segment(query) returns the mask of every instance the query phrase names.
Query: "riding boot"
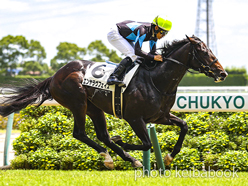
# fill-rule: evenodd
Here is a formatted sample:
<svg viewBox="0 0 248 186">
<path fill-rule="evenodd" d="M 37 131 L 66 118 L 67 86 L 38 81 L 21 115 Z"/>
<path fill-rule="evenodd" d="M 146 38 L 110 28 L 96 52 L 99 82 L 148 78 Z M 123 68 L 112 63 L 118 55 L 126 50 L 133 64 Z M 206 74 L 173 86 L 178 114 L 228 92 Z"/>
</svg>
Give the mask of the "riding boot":
<svg viewBox="0 0 248 186">
<path fill-rule="evenodd" d="M 121 87 L 125 87 L 126 86 L 124 82 L 121 79 L 120 81 L 120 76 L 121 76 L 124 71 L 125 73 L 126 68 L 132 64 L 132 59 L 129 57 L 125 57 L 127 58 L 124 58 L 116 68 L 112 74 L 110 76 L 107 81 L 108 86 L 109 85 L 113 85 L 115 84 Z"/>
</svg>

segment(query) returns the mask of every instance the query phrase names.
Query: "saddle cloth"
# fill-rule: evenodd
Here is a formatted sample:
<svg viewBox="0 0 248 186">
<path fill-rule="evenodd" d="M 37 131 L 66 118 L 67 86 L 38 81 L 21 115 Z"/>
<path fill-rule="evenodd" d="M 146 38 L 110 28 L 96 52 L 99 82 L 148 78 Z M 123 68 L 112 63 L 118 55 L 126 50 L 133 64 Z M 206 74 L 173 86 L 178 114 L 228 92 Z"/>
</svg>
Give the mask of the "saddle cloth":
<svg viewBox="0 0 248 186">
<path fill-rule="evenodd" d="M 94 87 L 100 89 L 112 91 L 112 92 L 115 91 L 115 86 L 113 85 L 107 85 L 107 80 L 109 77 L 113 72 L 117 65 L 117 64 L 108 61 L 106 62 L 97 62 L 90 66 L 90 65 L 87 67 L 83 82 L 81 83 L 84 85 Z M 126 88 L 122 87 L 122 89 L 121 93 L 123 93 L 126 89 L 139 66 L 138 62 L 137 64 L 136 62 L 135 65 L 125 76 L 123 82 L 126 84 Z"/>
</svg>

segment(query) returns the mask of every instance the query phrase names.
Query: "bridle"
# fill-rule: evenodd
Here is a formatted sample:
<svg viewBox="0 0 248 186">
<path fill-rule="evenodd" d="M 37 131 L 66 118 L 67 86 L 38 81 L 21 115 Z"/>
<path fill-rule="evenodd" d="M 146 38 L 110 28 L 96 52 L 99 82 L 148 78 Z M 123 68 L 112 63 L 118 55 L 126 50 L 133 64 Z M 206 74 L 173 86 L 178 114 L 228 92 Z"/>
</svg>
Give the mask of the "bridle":
<svg viewBox="0 0 248 186">
<path fill-rule="evenodd" d="M 162 51 L 163 61 L 164 62 L 166 61 L 175 63 L 185 67 L 187 71 L 191 73 L 196 73 L 191 71 L 190 72 L 189 68 L 194 69 L 192 70 L 198 71 L 207 75 L 208 76 L 212 75 L 213 76 L 216 78 L 216 76 L 214 72 L 212 71 L 211 66 L 219 60 L 217 58 L 214 60 L 208 65 L 204 63 L 202 58 L 199 55 L 195 45 L 199 45 L 203 42 L 201 41 L 197 42 L 199 43 L 194 44 L 191 42 L 190 41 L 191 48 L 189 53 L 188 58 L 186 65 L 179 61 L 172 58 L 166 57 L 169 56 L 170 56 L 175 52 L 181 48 L 188 43 L 187 43 L 182 46 L 178 47 L 172 51 L 168 54 L 164 54 L 167 52 L 164 50 Z M 151 82 L 154 88 L 163 96 L 175 96 L 177 89 L 176 89 L 171 93 L 164 93 L 159 90 L 154 83 L 152 79 L 150 74 L 150 70 L 148 70 L 149 72 L 149 76 L 151 80 Z M 198 64 L 199 62 L 200 67 L 198 68 L 194 68 L 190 67 L 190 62 L 194 61 L 195 60 Z"/>
<path fill-rule="evenodd" d="M 187 68 L 187 71 L 191 73 L 196 73 L 191 71 L 190 72 L 189 68 L 194 69 L 192 70 L 199 71 L 201 73 L 203 73 L 208 76 L 213 75 L 214 77 L 216 76 L 212 69 L 211 68 L 212 65 L 218 61 L 218 59 L 217 58 L 212 61 L 209 65 L 205 64 L 202 59 L 199 55 L 197 50 L 195 46 L 195 45 L 199 45 L 204 41 L 199 41 L 198 43 L 194 44 L 190 42 L 191 48 L 189 54 L 188 60 L 186 65 L 182 63 L 181 62 L 171 58 L 163 57 L 163 61 L 168 61 L 176 63 L 183 66 Z M 192 61 L 194 60 L 201 66 L 198 68 L 194 68 L 190 67 L 190 62 Z M 167 56 L 171 55 L 173 53 L 179 49 L 178 47 L 177 49 L 176 49 L 168 54 Z M 180 48 L 184 46 L 184 45 L 180 47 Z M 192 57 L 189 56 L 192 55 Z"/>
<path fill-rule="evenodd" d="M 212 75 L 212 76 L 216 78 L 216 76 L 214 72 L 212 71 L 211 66 L 219 60 L 217 58 L 214 60 L 208 65 L 204 63 L 202 58 L 199 55 L 195 45 L 199 45 L 203 42 L 201 41 L 197 42 L 199 43 L 194 44 L 191 42 L 190 41 L 191 48 L 188 56 L 188 60 L 186 64 L 186 65 L 177 60 L 176 60 L 172 58 L 168 58 L 167 56 L 170 56 L 175 52 L 181 48 L 188 43 L 187 43 L 182 46 L 178 47 L 165 56 L 165 52 L 166 53 L 163 49 L 162 54 L 163 58 L 163 62 L 167 61 L 175 63 L 185 67 L 187 71 L 191 73 L 196 73 L 191 71 L 190 72 L 189 68 L 194 69 L 192 70 L 198 71 L 207 75 L 208 76 Z M 173 90 L 175 91 L 171 93 L 164 93 L 159 90 L 154 83 L 152 79 L 150 74 L 150 70 L 149 69 L 149 74 L 153 87 L 163 96 L 175 96 L 177 89 Z M 199 68 L 192 68 L 190 64 L 194 59 L 200 66 Z"/>
<path fill-rule="evenodd" d="M 204 41 L 199 41 L 198 43 L 194 44 L 191 43 L 192 51 L 192 57 L 193 55 L 192 60 L 196 59 L 194 60 L 197 61 L 200 65 L 201 66 L 197 69 L 193 69 L 195 70 L 205 74 L 205 75 L 210 76 L 212 74 L 214 77 L 215 75 L 216 74 L 212 71 L 211 66 L 219 60 L 217 58 L 215 59 L 208 65 L 203 62 L 202 61 L 202 60 L 197 51 L 195 47 L 195 45 L 199 45 Z"/>
</svg>

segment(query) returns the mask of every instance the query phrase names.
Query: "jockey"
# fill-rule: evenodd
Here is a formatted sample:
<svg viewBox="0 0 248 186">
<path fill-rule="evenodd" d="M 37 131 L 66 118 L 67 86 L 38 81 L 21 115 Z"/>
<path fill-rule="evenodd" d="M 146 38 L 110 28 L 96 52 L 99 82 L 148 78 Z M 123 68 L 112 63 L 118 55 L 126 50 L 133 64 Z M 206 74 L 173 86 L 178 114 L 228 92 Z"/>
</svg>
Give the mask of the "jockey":
<svg viewBox="0 0 248 186">
<path fill-rule="evenodd" d="M 121 74 L 125 72 L 126 68 L 132 64 L 137 58 L 139 56 L 150 60 L 161 61 L 163 60 L 161 55 L 155 53 L 156 51 L 156 46 L 157 40 L 162 38 L 170 31 L 172 26 L 172 22 L 167 19 L 164 19 L 158 16 L 151 23 L 130 21 L 121 22 L 116 24 L 107 35 L 109 42 L 115 47 L 122 53 L 126 56 L 120 63 L 116 68 L 107 81 L 107 85 L 111 85 L 115 84 L 121 87 L 126 85 L 119 79 Z M 141 50 L 142 45 L 144 41 L 149 41 L 150 47 L 150 51 L 156 54 L 154 55 L 150 53 L 149 54 Z"/>
</svg>

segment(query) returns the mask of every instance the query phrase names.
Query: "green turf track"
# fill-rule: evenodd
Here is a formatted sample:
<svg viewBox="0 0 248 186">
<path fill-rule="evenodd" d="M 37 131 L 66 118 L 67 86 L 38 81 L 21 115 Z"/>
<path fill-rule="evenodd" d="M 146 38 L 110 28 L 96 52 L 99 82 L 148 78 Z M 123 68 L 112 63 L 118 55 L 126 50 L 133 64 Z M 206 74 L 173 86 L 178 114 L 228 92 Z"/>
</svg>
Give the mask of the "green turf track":
<svg viewBox="0 0 248 186">
<path fill-rule="evenodd" d="M 190 176 L 189 172 L 180 172 L 177 175 L 175 171 L 171 171 L 171 176 L 165 177 L 162 173 L 160 178 L 160 172 L 153 172 L 153 177 L 143 177 L 142 172 L 134 171 L 56 171 L 26 170 L 0 170 L 0 185 L 3 186 L 19 186 L 17 185 L 26 186 L 61 186 L 65 185 L 72 186 L 92 186 L 96 185 L 103 186 L 133 186 L 131 185 L 140 186 L 146 186 L 150 185 L 152 186 L 169 185 L 184 186 L 191 185 L 189 186 L 206 185 L 214 185 L 218 186 L 223 185 L 227 186 L 230 185 L 238 185 L 243 186 L 248 185 L 248 173 L 242 172 L 238 172 L 233 178 L 233 174 L 228 178 L 224 176 L 211 178 L 207 177 L 203 178 Z M 185 178 L 181 175 L 184 174 Z M 135 178 L 135 173 L 136 175 L 136 181 Z M 203 172 L 199 173 L 202 174 Z"/>
</svg>

